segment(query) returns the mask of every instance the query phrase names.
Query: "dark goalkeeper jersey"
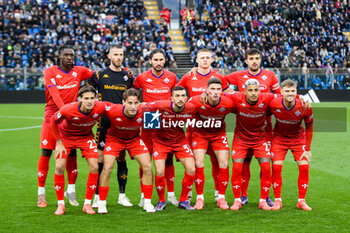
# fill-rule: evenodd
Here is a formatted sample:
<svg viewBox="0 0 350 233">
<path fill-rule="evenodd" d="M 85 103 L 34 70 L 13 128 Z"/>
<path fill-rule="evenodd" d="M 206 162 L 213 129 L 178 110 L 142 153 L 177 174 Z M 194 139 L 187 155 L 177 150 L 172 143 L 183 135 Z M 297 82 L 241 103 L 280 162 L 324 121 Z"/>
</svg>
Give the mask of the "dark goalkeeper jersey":
<svg viewBox="0 0 350 233">
<path fill-rule="evenodd" d="M 122 103 L 122 97 L 125 90 L 133 86 L 133 80 L 128 77 L 127 72 L 123 70 L 119 72 L 112 71 L 109 67 L 107 69 L 101 72 L 96 71 L 88 82 L 91 85 L 98 89 L 99 96 L 99 100 L 103 101 L 107 101 L 120 104 Z"/>
</svg>

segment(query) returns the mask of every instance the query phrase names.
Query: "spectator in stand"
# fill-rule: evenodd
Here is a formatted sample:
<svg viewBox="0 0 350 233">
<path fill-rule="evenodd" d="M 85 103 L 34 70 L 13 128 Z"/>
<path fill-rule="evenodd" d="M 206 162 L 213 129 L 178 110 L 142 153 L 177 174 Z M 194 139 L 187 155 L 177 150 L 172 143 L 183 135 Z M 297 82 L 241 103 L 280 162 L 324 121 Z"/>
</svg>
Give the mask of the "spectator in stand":
<svg viewBox="0 0 350 233">
<path fill-rule="evenodd" d="M 315 89 L 322 89 L 322 82 L 319 76 L 315 76 L 312 81 L 312 88 Z"/>
<path fill-rule="evenodd" d="M 163 18 L 167 25 L 169 25 L 169 29 L 170 28 L 171 16 L 171 10 L 166 8 L 167 7 L 164 7 L 160 14 L 161 17 Z"/>
<path fill-rule="evenodd" d="M 342 82 L 343 84 L 343 88 L 349 90 L 350 88 L 350 76 L 348 75 L 347 75 L 343 78 Z"/>
</svg>

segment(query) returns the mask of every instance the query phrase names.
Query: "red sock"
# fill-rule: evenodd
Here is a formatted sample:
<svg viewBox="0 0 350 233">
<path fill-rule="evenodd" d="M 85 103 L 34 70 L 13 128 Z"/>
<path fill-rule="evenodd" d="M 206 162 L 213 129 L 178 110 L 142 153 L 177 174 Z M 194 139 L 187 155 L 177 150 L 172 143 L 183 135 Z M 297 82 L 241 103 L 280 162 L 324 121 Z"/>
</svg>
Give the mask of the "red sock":
<svg viewBox="0 0 350 233">
<path fill-rule="evenodd" d="M 165 166 L 165 178 L 167 187 L 167 191 L 170 192 L 174 192 L 175 173 L 174 169 L 174 165 L 173 164 L 171 165 Z"/>
<path fill-rule="evenodd" d="M 105 201 L 108 194 L 109 188 L 109 186 L 104 186 L 106 187 L 99 186 L 99 197 L 101 201 Z"/>
<path fill-rule="evenodd" d="M 235 198 L 240 198 L 241 194 L 242 178 L 242 172 L 243 164 L 238 162 L 234 162 L 233 164 L 232 171 L 231 181 L 233 193 Z"/>
<path fill-rule="evenodd" d="M 242 174 L 242 186 L 241 193 L 242 191 L 242 196 L 248 196 L 247 192 L 250 179 L 250 165 L 251 161 L 248 161 L 243 163 Z"/>
<path fill-rule="evenodd" d="M 204 171 L 204 167 L 200 168 L 196 168 L 195 175 L 195 186 L 197 194 L 197 195 L 201 195 L 203 194 L 205 179 Z"/>
<path fill-rule="evenodd" d="M 306 165 L 300 165 L 299 168 L 298 186 L 299 190 L 299 199 L 305 199 L 305 196 L 307 191 L 309 180 L 309 164 L 304 164 Z"/>
<path fill-rule="evenodd" d="M 282 179 L 282 165 L 277 164 L 273 164 L 272 167 L 272 184 L 274 192 L 275 198 L 281 198 Z"/>
<path fill-rule="evenodd" d="M 269 196 L 269 192 L 271 185 L 271 179 L 272 181 L 271 175 L 271 171 L 270 162 L 264 162 L 260 164 L 261 170 L 261 197 L 259 198 L 264 199 L 265 199 Z"/>
<path fill-rule="evenodd" d="M 64 200 L 64 193 L 65 183 L 64 174 L 60 175 L 57 175 L 55 172 L 54 177 L 54 183 L 56 192 L 57 200 L 59 201 Z"/>
<path fill-rule="evenodd" d="M 68 156 L 67 158 L 66 167 L 68 180 L 68 184 L 75 184 L 77 179 L 78 174 L 77 165 L 77 156 Z"/>
<path fill-rule="evenodd" d="M 219 194 L 224 195 L 226 191 L 229 179 L 229 170 L 228 168 L 224 169 L 225 168 L 219 168 L 218 181 Z"/>
<path fill-rule="evenodd" d="M 143 175 L 143 171 L 140 165 L 139 170 L 140 183 L 141 193 L 144 193 L 143 188 L 142 179 Z"/>
<path fill-rule="evenodd" d="M 146 199 L 150 199 L 152 198 L 153 186 L 154 185 L 143 185 L 144 194 L 144 198 Z M 164 181 L 164 176 L 163 179 Z M 165 203 L 165 198 L 164 201 Z M 164 191 L 164 188 L 163 189 Z"/>
<path fill-rule="evenodd" d="M 92 199 L 95 192 L 97 186 L 98 174 L 99 173 L 93 173 L 89 172 L 88 178 L 87 182 L 86 193 L 85 199 L 90 200 Z"/>
<path fill-rule="evenodd" d="M 215 190 L 219 190 L 218 180 L 219 170 L 220 169 L 219 166 L 218 162 L 216 157 L 212 156 L 210 156 L 210 158 L 212 166 L 212 176 L 214 180 Z"/>
<path fill-rule="evenodd" d="M 41 187 L 45 187 L 45 184 L 48 171 L 49 167 L 49 163 L 50 157 L 46 157 L 41 155 L 40 156 L 38 164 L 38 186 Z"/>
<path fill-rule="evenodd" d="M 165 202 L 166 201 L 165 198 L 165 176 L 160 177 L 156 175 L 155 176 L 155 183 L 157 192 L 159 197 L 159 201 L 161 202 Z"/>
<path fill-rule="evenodd" d="M 195 179 L 195 175 L 190 175 L 185 172 L 185 175 L 182 182 L 182 189 L 180 199 L 179 201 L 182 202 L 182 201 L 186 201 L 188 197 L 188 193 L 192 190 L 192 186 Z"/>
</svg>

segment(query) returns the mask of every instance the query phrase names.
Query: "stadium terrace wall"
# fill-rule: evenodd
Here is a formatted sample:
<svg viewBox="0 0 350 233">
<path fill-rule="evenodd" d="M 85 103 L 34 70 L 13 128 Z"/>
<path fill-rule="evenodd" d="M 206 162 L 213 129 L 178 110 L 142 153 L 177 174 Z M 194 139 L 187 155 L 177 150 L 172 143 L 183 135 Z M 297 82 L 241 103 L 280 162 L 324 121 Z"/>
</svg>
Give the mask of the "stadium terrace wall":
<svg viewBox="0 0 350 233">
<path fill-rule="evenodd" d="M 33 90 L 29 91 L 0 91 L 0 103 L 45 103 L 45 92 L 41 90 Z M 350 90 L 315 90 L 315 92 L 321 102 L 350 102 Z M 299 90 L 298 93 L 303 95 L 307 93 L 307 90 Z"/>
</svg>

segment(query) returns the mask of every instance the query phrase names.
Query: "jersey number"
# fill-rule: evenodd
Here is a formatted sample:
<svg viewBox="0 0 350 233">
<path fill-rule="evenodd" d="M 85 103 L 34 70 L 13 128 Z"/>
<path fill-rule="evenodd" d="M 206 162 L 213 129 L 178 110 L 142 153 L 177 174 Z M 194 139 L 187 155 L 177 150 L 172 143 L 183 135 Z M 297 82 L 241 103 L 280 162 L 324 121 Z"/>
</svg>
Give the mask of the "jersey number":
<svg viewBox="0 0 350 233">
<path fill-rule="evenodd" d="M 95 140 L 88 140 L 87 143 L 90 144 L 89 147 L 89 149 L 93 149 L 97 147 L 96 146 Z"/>
<path fill-rule="evenodd" d="M 270 147 L 268 143 L 263 143 L 263 146 L 265 146 L 265 150 L 267 153 L 267 155 L 270 155 Z"/>
</svg>

